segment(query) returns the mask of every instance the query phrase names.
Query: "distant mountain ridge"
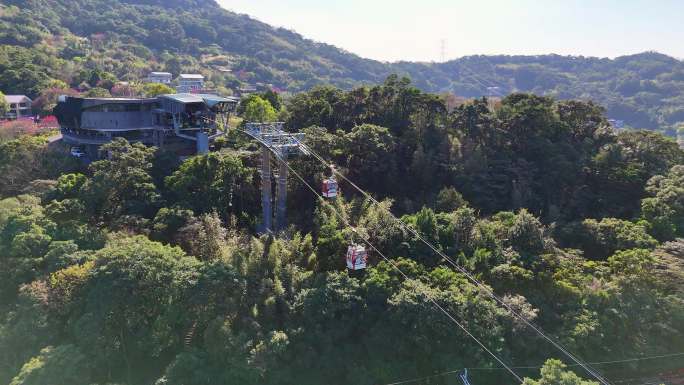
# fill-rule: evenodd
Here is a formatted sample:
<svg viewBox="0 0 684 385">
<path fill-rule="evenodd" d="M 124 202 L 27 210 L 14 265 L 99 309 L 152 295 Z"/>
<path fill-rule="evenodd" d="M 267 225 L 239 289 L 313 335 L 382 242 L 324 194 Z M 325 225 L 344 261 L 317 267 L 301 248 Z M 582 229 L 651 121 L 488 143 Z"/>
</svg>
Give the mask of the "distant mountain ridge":
<svg viewBox="0 0 684 385">
<path fill-rule="evenodd" d="M 82 82 L 96 70 L 111 74 L 120 80 L 142 79 L 150 70 L 167 70 L 173 73 L 201 71 L 218 87 L 236 88 L 245 83 L 262 83 L 293 92 L 304 90 L 320 84 L 330 84 L 344 88 L 381 82 L 391 73 L 410 76 L 417 87 L 429 92 L 448 92 L 467 97 L 507 94 L 516 91 L 532 92 L 563 98 L 593 99 L 607 107 L 609 117 L 624 120 L 630 126 L 657 129 L 675 129 L 684 119 L 684 62 L 665 55 L 651 52 L 611 59 L 551 55 L 529 56 L 469 56 L 444 63 L 382 62 L 363 58 L 330 45 L 309 40 L 294 32 L 281 28 L 275 28 L 252 18 L 223 9 L 213 0 L 1 0 L 0 13 L 0 76 L 0 89 L 5 92 L 37 94 L 55 78 L 74 86 Z M 35 73 L 19 75 L 27 61 L 36 69 Z"/>
</svg>

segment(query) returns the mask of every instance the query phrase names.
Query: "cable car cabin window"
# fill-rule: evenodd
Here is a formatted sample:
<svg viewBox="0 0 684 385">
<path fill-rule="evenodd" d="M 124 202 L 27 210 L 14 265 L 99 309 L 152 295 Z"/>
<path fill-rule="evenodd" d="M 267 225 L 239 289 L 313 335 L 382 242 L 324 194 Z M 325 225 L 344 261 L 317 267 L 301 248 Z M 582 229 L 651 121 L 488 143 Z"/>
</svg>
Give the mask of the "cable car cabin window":
<svg viewBox="0 0 684 385">
<path fill-rule="evenodd" d="M 359 270 L 366 269 L 367 265 L 367 252 L 363 246 L 353 245 L 349 245 L 346 257 L 347 268 L 351 270 Z"/>
<path fill-rule="evenodd" d="M 322 192 L 324 197 L 330 198 L 334 198 L 337 196 L 338 190 L 338 185 L 337 181 L 333 178 L 331 178 L 324 181 L 323 184 Z"/>
</svg>

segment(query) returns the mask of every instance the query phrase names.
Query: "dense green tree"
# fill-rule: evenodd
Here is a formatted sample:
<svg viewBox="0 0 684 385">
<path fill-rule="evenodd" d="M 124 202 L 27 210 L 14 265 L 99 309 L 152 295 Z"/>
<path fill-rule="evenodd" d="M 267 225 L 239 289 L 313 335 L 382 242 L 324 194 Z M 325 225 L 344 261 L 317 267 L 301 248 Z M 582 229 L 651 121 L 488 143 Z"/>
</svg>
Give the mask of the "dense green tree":
<svg viewBox="0 0 684 385">
<path fill-rule="evenodd" d="M 516 216 L 512 225 L 508 231 L 508 238 L 513 249 L 526 256 L 535 258 L 546 249 L 543 229 L 541 224 L 538 219 L 525 210 L 521 210 Z"/>
<path fill-rule="evenodd" d="M 197 275 L 198 264 L 196 259 L 188 257 L 178 248 L 164 246 L 140 237 L 118 239 L 96 253 L 92 270 L 70 315 L 73 319 L 75 338 L 84 353 L 91 357 L 90 363 L 102 368 L 109 368 L 120 379 L 130 383 L 137 382 L 149 375 L 148 370 L 169 351 L 176 351 L 180 348 L 182 335 L 181 327 L 188 324 L 195 315 L 184 312 L 185 306 L 181 300 L 185 291 Z M 105 378 L 109 371 L 99 372 L 98 377 Z"/>
<path fill-rule="evenodd" d="M 146 83 L 143 87 L 143 91 L 145 96 L 149 98 L 155 97 L 159 95 L 168 94 L 175 94 L 176 92 L 174 89 L 165 84 L 159 83 Z"/>
<path fill-rule="evenodd" d="M 0 49 L 0 72 L 2 75 L 0 82 L 0 87 L 6 94 L 25 94 L 32 98 L 37 96 L 41 91 L 49 86 L 50 82 L 50 78 L 48 74 L 57 69 L 59 61 L 52 58 L 52 63 L 48 56 L 43 52 L 36 50 L 13 45 L 3 45 Z"/>
<path fill-rule="evenodd" d="M 664 174 L 673 166 L 683 161 L 684 153 L 674 140 L 653 132 L 639 131 L 620 133 L 615 143 L 606 146 L 597 153 L 594 160 L 595 174 L 604 176 L 595 182 L 598 188 L 606 194 L 612 196 L 621 195 L 622 199 L 618 201 L 605 198 L 599 201 L 602 212 L 608 211 L 607 215 L 635 216 L 639 206 L 637 202 L 645 196 L 644 186 L 651 177 Z"/>
<path fill-rule="evenodd" d="M 345 223 L 332 212 L 333 208 L 324 207 L 317 208 L 315 221 L 319 223 L 316 246 L 316 253 L 315 268 L 319 271 L 327 271 L 340 270 L 345 266 L 344 255 L 346 255 L 348 243 L 347 236 L 343 230 Z"/>
<path fill-rule="evenodd" d="M 48 200 L 60 200 L 80 197 L 84 187 L 88 181 L 88 179 L 85 175 L 78 173 L 71 173 L 69 174 L 63 174 L 57 179 L 57 183 L 52 191 L 48 195 Z"/>
<path fill-rule="evenodd" d="M 343 149 L 346 159 L 344 163 L 348 170 L 348 176 L 366 188 L 385 193 L 389 192 L 388 187 L 394 185 L 392 178 L 396 175 L 396 166 L 392 155 L 395 150 L 395 144 L 394 139 L 387 128 L 367 124 L 355 127 L 355 128 L 344 136 Z"/>
<path fill-rule="evenodd" d="M 408 238 L 405 230 L 398 221 L 394 218 L 391 210 L 392 206 L 390 200 L 386 200 L 378 204 L 374 204 L 367 202 L 357 224 L 367 233 L 371 242 L 385 254 L 396 256 L 405 255 L 406 249 L 403 243 Z"/>
<path fill-rule="evenodd" d="M 9 110 L 9 103 L 6 101 L 4 93 L 0 92 L 0 114 L 4 116 Z"/>
<path fill-rule="evenodd" d="M 39 179 L 50 179 L 59 177 L 61 173 L 74 171 L 79 168 L 78 162 L 67 156 L 67 151 L 63 148 L 48 147 L 44 137 L 24 136 L 5 142 L 0 142 L 0 198 L 19 194 L 33 181 Z"/>
<path fill-rule="evenodd" d="M 105 88 L 99 87 L 94 87 L 84 93 L 85 98 L 86 97 L 95 98 L 110 98 L 111 94 L 109 90 Z"/>
<path fill-rule="evenodd" d="M 219 381 L 224 384 L 259 384 L 261 379 L 258 368 L 248 366 L 248 355 L 240 351 L 241 346 L 231 346 L 234 350 L 225 349 L 230 356 L 220 356 L 210 355 L 204 352 L 189 352 L 179 354 L 171 365 L 166 369 L 165 374 L 157 383 L 175 383 L 191 385 L 206 385 L 214 381 Z M 236 345 L 243 341 L 236 339 L 232 342 Z"/>
<path fill-rule="evenodd" d="M 47 284 L 43 281 L 37 281 L 22 287 L 15 303 L 11 306 L 5 307 L 6 311 L 0 319 L 0 370 L 0 381 L 10 383 L 13 377 L 19 373 L 21 367 L 41 350 L 45 345 L 56 341 L 56 330 L 49 320 L 49 311 L 50 305 Z"/>
<path fill-rule="evenodd" d="M 90 165 L 90 170 L 93 176 L 84 187 L 84 196 L 89 210 L 98 218 L 108 222 L 125 220 L 126 216 L 137 216 L 148 218 L 155 214 L 160 196 L 150 174 L 152 167 L 151 161 L 155 150 L 138 143 L 130 144 L 125 139 L 119 138 L 101 147 L 100 151 L 107 155 L 107 159 L 96 161 Z"/>
<path fill-rule="evenodd" d="M 265 100 L 258 96 L 255 96 L 250 98 L 244 107 L 244 111 L 242 114 L 243 119 L 248 122 L 270 122 L 275 121 L 277 117 L 277 113 L 268 100 Z"/>
<path fill-rule="evenodd" d="M 170 208 L 162 207 L 156 214 L 152 224 L 151 238 L 158 241 L 166 243 L 172 243 L 176 241 L 176 235 L 180 229 L 184 227 L 190 221 L 194 220 L 194 213 L 190 210 L 182 209 L 175 207 Z"/>
<path fill-rule="evenodd" d="M 0 285 L 0 303 L 14 299 L 19 291 L 19 286 L 28 283 L 34 280 L 43 267 L 43 257 L 49 250 L 57 224 L 45 217 L 43 209 L 36 201 L 28 199 L 22 199 L 22 206 L 6 211 L 6 221 L 0 225 Z"/>
<path fill-rule="evenodd" d="M 223 153 L 212 153 L 205 155 L 197 156 L 187 160 L 170 176 L 166 178 L 165 184 L 170 196 L 181 205 L 193 210 L 197 213 L 208 213 L 213 210 L 217 210 L 224 219 L 232 215 L 238 216 L 240 220 L 250 222 L 251 216 L 257 211 L 255 190 L 252 184 L 253 170 L 245 166 L 242 160 L 234 155 Z"/>
<path fill-rule="evenodd" d="M 684 166 L 678 165 L 671 168 L 666 175 L 653 177 L 648 183 L 646 189 L 650 197 L 643 199 L 641 205 L 642 216 L 649 222 L 653 228 L 653 235 L 660 240 L 670 240 L 676 237 L 684 236 Z"/>
<path fill-rule="evenodd" d="M 571 224 L 561 231 L 560 237 L 566 246 L 575 247 L 584 251 L 586 257 L 592 259 L 605 259 L 612 255 L 619 250 L 626 250 L 634 248 L 653 248 L 657 245 L 657 241 L 648 234 L 647 229 L 643 224 L 637 224 L 627 221 L 614 218 L 605 218 L 600 221 L 592 219 L 586 219 L 580 224 Z"/>
<path fill-rule="evenodd" d="M 275 110 L 276 111 L 280 111 L 282 107 L 283 103 L 282 97 L 276 92 L 272 90 L 268 90 L 261 94 L 261 98 L 269 102 L 271 105 Z"/>
<path fill-rule="evenodd" d="M 477 220 L 476 213 L 472 208 L 466 207 L 461 207 L 447 217 L 448 223 L 445 229 L 440 231 L 440 237 L 442 244 L 450 250 L 462 252 L 469 254 L 475 250 L 475 243 Z"/>
<path fill-rule="evenodd" d="M 463 206 L 466 206 L 467 204 L 463 197 L 457 190 L 452 187 L 448 187 L 441 190 L 437 196 L 435 203 L 435 209 L 440 212 L 451 212 Z"/>
<path fill-rule="evenodd" d="M 38 385 L 47 383 L 51 383 L 57 385 L 87 385 L 90 383 L 89 366 L 89 359 L 75 345 L 65 345 L 54 347 L 47 347 L 41 350 L 40 354 L 27 362 L 22 368 L 19 374 L 12 380 L 11 385 Z"/>
<path fill-rule="evenodd" d="M 289 101 L 287 107 L 290 114 L 288 125 L 293 128 L 301 128 L 313 126 L 318 126 L 326 128 L 333 131 L 337 128 L 341 128 L 336 123 L 336 115 L 332 107 L 337 104 L 343 95 L 342 91 L 334 87 L 324 86 L 319 86 L 310 90 L 309 92 L 296 95 Z M 353 119 L 353 116 L 347 116 L 347 119 Z M 359 109 L 363 108 L 359 105 Z M 344 127 L 349 129 L 352 127 Z"/>
<path fill-rule="evenodd" d="M 541 378 L 538 380 L 534 380 L 526 377 L 523 383 L 525 385 L 598 385 L 598 382 L 584 380 L 573 372 L 567 370 L 567 366 L 558 360 L 553 359 L 545 362 L 544 366 L 541 369 Z"/>
<path fill-rule="evenodd" d="M 223 227 L 220 219 L 216 212 L 209 214 L 205 214 L 197 218 L 189 218 L 187 223 L 177 231 L 175 239 L 180 246 L 190 254 L 195 256 L 201 260 L 208 261 L 223 259 L 227 257 L 226 246 L 226 229 Z"/>
</svg>

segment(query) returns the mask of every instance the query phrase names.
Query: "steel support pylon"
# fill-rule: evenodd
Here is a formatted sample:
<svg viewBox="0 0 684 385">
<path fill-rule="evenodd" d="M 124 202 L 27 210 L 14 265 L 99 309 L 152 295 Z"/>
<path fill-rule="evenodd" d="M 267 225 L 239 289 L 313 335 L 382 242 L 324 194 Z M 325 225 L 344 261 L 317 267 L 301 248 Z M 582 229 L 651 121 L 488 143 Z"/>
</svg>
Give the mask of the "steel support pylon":
<svg viewBox="0 0 684 385">
<path fill-rule="evenodd" d="M 287 218 L 286 214 L 287 208 L 287 189 L 288 167 L 286 163 L 287 161 L 287 154 L 283 154 L 281 160 L 278 161 L 279 167 L 276 189 L 276 222 L 277 230 L 281 231 L 285 229 L 287 225 Z"/>
<path fill-rule="evenodd" d="M 271 153 L 270 149 L 266 147 L 262 147 L 261 160 L 261 189 L 262 211 L 262 224 L 264 233 L 272 231 L 272 209 L 271 170 Z"/>
<path fill-rule="evenodd" d="M 275 199 L 276 209 L 275 221 L 276 231 L 281 231 L 285 229 L 287 224 L 287 181 L 289 168 L 287 164 L 288 155 L 295 155 L 300 153 L 309 154 L 302 142 L 304 138 L 304 133 L 290 133 L 285 131 L 282 122 L 272 122 L 268 123 L 247 123 L 243 132 L 257 140 L 262 145 L 261 154 L 261 187 L 263 216 L 262 223 L 263 232 L 273 232 L 273 218 L 271 177 L 273 173 L 271 167 L 271 153 L 278 160 L 278 169 L 276 179 L 276 195 Z"/>
</svg>

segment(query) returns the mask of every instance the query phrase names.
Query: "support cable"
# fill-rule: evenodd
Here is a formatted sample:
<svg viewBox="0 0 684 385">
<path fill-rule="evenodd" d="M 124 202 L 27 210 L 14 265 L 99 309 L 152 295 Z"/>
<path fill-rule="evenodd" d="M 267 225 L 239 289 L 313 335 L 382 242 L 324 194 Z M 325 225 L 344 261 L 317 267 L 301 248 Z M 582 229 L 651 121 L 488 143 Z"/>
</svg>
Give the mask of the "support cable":
<svg viewBox="0 0 684 385">
<path fill-rule="evenodd" d="M 383 385 L 395 385 L 413 383 L 425 380 L 449 375 L 458 373 L 465 369 L 472 370 L 481 370 L 485 371 L 502 370 L 502 368 L 472 367 L 453 370 L 438 373 L 427 376 L 416 378 L 385 384 Z M 623 363 L 629 363 L 639 361 L 651 360 L 684 356 L 684 352 L 680 353 L 676 353 L 644 357 L 610 361 L 591 362 L 592 365 L 611 365 Z M 540 369 L 544 366 L 512 366 L 511 369 Z M 638 378 L 636 379 L 623 379 L 612 381 L 615 383 L 621 383 L 632 380 L 639 380 Z M 567 367 L 578 367 L 576 363 L 571 365 L 567 365 Z"/>
<path fill-rule="evenodd" d="M 384 209 L 402 228 L 412 234 L 431 249 L 434 252 L 464 275 L 476 286 L 508 310 L 514 316 L 522 321 L 529 327 L 582 368 L 604 385 L 610 385 L 609 381 L 599 374 L 597 370 L 593 368 L 571 352 L 558 342 L 551 338 L 540 328 L 524 317 L 485 285 L 482 283 L 463 267 L 456 263 L 444 253 L 423 237 L 414 229 L 395 216 L 389 209 Z M 328 167 L 330 167 L 333 173 L 339 176 L 361 193 L 367 199 L 381 208 L 384 208 L 378 201 L 339 171 L 312 149 L 300 141 L 298 141 L 300 145 L 305 147 L 312 155 Z"/>
<path fill-rule="evenodd" d="M 342 214 L 334 206 L 329 204 L 318 191 L 311 186 L 304 178 L 285 161 L 281 158 L 279 154 L 275 154 L 276 158 L 285 164 L 292 173 L 317 196 L 319 200 L 333 209 L 333 211 L 342 221 L 349 228 L 371 248 L 395 269 L 406 279 L 411 279 L 399 267 L 396 263 L 387 257 L 369 241 L 369 239 L 358 232 Z M 523 382 L 522 378 L 517 375 L 505 362 L 489 349 L 460 322 L 432 297 L 428 295 L 428 300 L 443 313 L 465 333 L 472 339 L 485 351 L 491 356 L 505 369 L 521 383 Z"/>
<path fill-rule="evenodd" d="M 572 353 L 562 345 L 550 337 L 540 328 L 523 316 L 476 278 L 466 269 L 455 262 L 423 237 L 414 229 L 399 219 L 388 209 L 384 209 L 403 229 L 409 232 L 431 249 L 434 252 L 469 279 L 473 284 L 509 311 L 512 315 L 520 320 L 555 347 L 602 384 L 607 385 L 611 384 L 608 380 L 598 373 L 598 371 Z M 322 156 L 298 139 L 293 139 L 303 148 L 327 167 L 331 169 L 333 173 L 339 176 L 352 186 L 371 202 L 382 208 L 379 202 L 367 192 L 361 188 L 343 174 L 336 169 L 332 163 L 326 161 Z M 319 193 L 314 189 L 286 162 L 282 160 L 279 155 L 274 152 L 275 156 L 282 162 L 313 192 L 321 199 L 327 203 Z M 362 237 L 365 242 L 380 255 L 391 264 L 398 269 L 396 265 L 382 254 L 379 250 L 366 239 Z M 337 216 L 342 217 L 345 224 L 357 233 L 355 228 L 344 218 L 336 211 Z M 446 314 L 455 322 L 467 333 L 474 338 L 470 333 L 447 312 Z M 269 147 L 266 143 L 259 139 L 252 136 L 244 130 L 240 130 L 258 141 L 263 145 Z M 440 310 L 445 311 L 434 299 L 430 299 Z M 491 353 L 479 340 L 475 339 L 487 352 Z M 510 370 L 498 357 L 494 356 L 503 366 Z M 520 380 L 520 379 L 511 369 L 510 371 Z M 404 274 L 399 270 L 402 275 Z"/>
<path fill-rule="evenodd" d="M 461 63 L 459 67 L 461 69 L 466 69 L 470 74 L 470 78 L 476 81 L 479 85 L 483 86 L 488 90 L 492 90 L 492 88 L 499 88 L 502 84 L 494 81 L 489 84 L 495 84 L 495 87 L 488 85 L 484 82 L 484 78 L 481 78 L 472 70 L 464 63 Z M 495 91 L 501 98 L 506 97 L 501 91 L 495 90 Z M 486 82 L 489 83 L 489 81 Z"/>
</svg>

